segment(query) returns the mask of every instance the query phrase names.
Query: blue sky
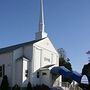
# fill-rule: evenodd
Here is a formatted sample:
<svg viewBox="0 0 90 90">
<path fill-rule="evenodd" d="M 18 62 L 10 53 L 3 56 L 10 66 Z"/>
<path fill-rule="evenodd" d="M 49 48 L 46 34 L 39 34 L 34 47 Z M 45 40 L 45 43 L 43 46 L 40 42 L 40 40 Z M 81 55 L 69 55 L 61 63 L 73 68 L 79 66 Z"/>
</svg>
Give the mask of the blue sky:
<svg viewBox="0 0 90 90">
<path fill-rule="evenodd" d="M 44 0 L 44 5 L 45 23 L 45 30 L 48 34 L 51 40 L 54 44 L 56 48 L 64 48 L 68 57 L 70 58 L 70 62 L 72 63 L 73 67 L 73 69 L 79 72 L 81 72 L 81 70 L 84 64 L 87 63 L 88 63 L 88 56 L 84 53 L 86 53 L 86 51 L 90 50 L 90 41 L 89 43 L 90 35 L 90 0 Z M 33 40 L 35 37 L 35 32 L 37 32 L 39 27 L 38 28 L 39 20 L 40 0 L 0 0 L 0 48 L 16 44 Z"/>
</svg>

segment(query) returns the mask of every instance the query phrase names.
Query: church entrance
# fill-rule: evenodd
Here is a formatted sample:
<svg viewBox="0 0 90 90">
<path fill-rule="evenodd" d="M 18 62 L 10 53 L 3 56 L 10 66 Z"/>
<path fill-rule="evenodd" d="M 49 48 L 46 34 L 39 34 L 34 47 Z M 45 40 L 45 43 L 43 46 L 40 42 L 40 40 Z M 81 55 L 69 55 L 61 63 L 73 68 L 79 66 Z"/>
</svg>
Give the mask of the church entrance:
<svg viewBox="0 0 90 90">
<path fill-rule="evenodd" d="M 41 84 L 46 84 L 44 85 L 50 86 L 51 82 L 50 84 L 50 71 L 47 69 L 40 71 L 40 78 Z"/>
</svg>

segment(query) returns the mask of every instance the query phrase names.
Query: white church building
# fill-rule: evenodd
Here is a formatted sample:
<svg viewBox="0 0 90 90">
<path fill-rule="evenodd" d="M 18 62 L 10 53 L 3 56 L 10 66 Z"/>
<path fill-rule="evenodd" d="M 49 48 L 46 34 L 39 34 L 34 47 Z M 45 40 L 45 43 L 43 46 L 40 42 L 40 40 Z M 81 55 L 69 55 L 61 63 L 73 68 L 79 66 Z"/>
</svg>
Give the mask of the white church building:
<svg viewBox="0 0 90 90">
<path fill-rule="evenodd" d="M 39 31 L 35 34 L 35 40 L 28 42 L 23 43 L 11 46 L 3 48 L 0 49 L 0 84 L 4 75 L 7 75 L 10 86 L 15 86 L 13 85 L 17 84 L 22 87 L 27 85 L 28 82 L 32 82 L 30 83 L 35 86 L 36 85 L 46 84 L 47 85 L 50 87 L 56 84 L 60 84 L 58 83 L 62 80 L 61 79 L 59 76 L 58 78 L 53 76 L 50 72 L 51 68 L 55 66 L 59 66 L 59 55 L 57 51 L 48 37 L 44 30 L 44 23 L 43 6 L 43 0 L 39 1 L 41 2 L 40 17 L 39 27 Z"/>
</svg>

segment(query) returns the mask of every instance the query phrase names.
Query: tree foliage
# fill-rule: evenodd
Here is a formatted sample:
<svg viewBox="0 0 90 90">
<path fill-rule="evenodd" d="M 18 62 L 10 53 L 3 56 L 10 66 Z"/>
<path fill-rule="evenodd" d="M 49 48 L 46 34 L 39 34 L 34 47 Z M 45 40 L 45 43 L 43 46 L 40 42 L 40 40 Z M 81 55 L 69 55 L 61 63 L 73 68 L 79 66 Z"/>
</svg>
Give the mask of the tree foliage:
<svg viewBox="0 0 90 90">
<path fill-rule="evenodd" d="M 90 77 L 90 63 L 86 64 L 83 66 L 82 72 L 82 75 L 85 75 Z"/>
<path fill-rule="evenodd" d="M 27 85 L 27 90 L 32 90 L 33 89 L 31 83 L 29 81 Z"/>
<path fill-rule="evenodd" d="M 32 89 L 35 90 L 50 90 L 50 89 L 47 85 L 41 84 L 43 85 L 37 85 Z"/>
<path fill-rule="evenodd" d="M 82 75 L 86 75 L 88 77 L 89 83 L 90 85 L 90 63 L 86 64 L 83 66 L 82 72 Z"/>
<path fill-rule="evenodd" d="M 9 88 L 8 77 L 5 75 L 2 80 L 1 85 L 1 90 L 9 90 Z"/>
<path fill-rule="evenodd" d="M 69 63 L 70 59 L 67 59 L 67 61 L 63 58 L 59 58 L 59 66 L 64 66 L 71 71 L 72 71 L 72 66 L 70 62 Z"/>
</svg>

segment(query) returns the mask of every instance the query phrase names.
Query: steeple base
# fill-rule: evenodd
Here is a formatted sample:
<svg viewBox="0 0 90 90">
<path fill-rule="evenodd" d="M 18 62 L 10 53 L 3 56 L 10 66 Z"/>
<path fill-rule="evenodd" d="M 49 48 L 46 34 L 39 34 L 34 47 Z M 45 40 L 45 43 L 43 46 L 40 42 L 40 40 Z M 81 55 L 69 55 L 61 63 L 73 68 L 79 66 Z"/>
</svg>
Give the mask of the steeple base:
<svg viewBox="0 0 90 90">
<path fill-rule="evenodd" d="M 35 35 L 35 39 L 37 40 L 42 39 L 47 37 L 47 33 L 43 32 L 37 32 Z"/>
</svg>

